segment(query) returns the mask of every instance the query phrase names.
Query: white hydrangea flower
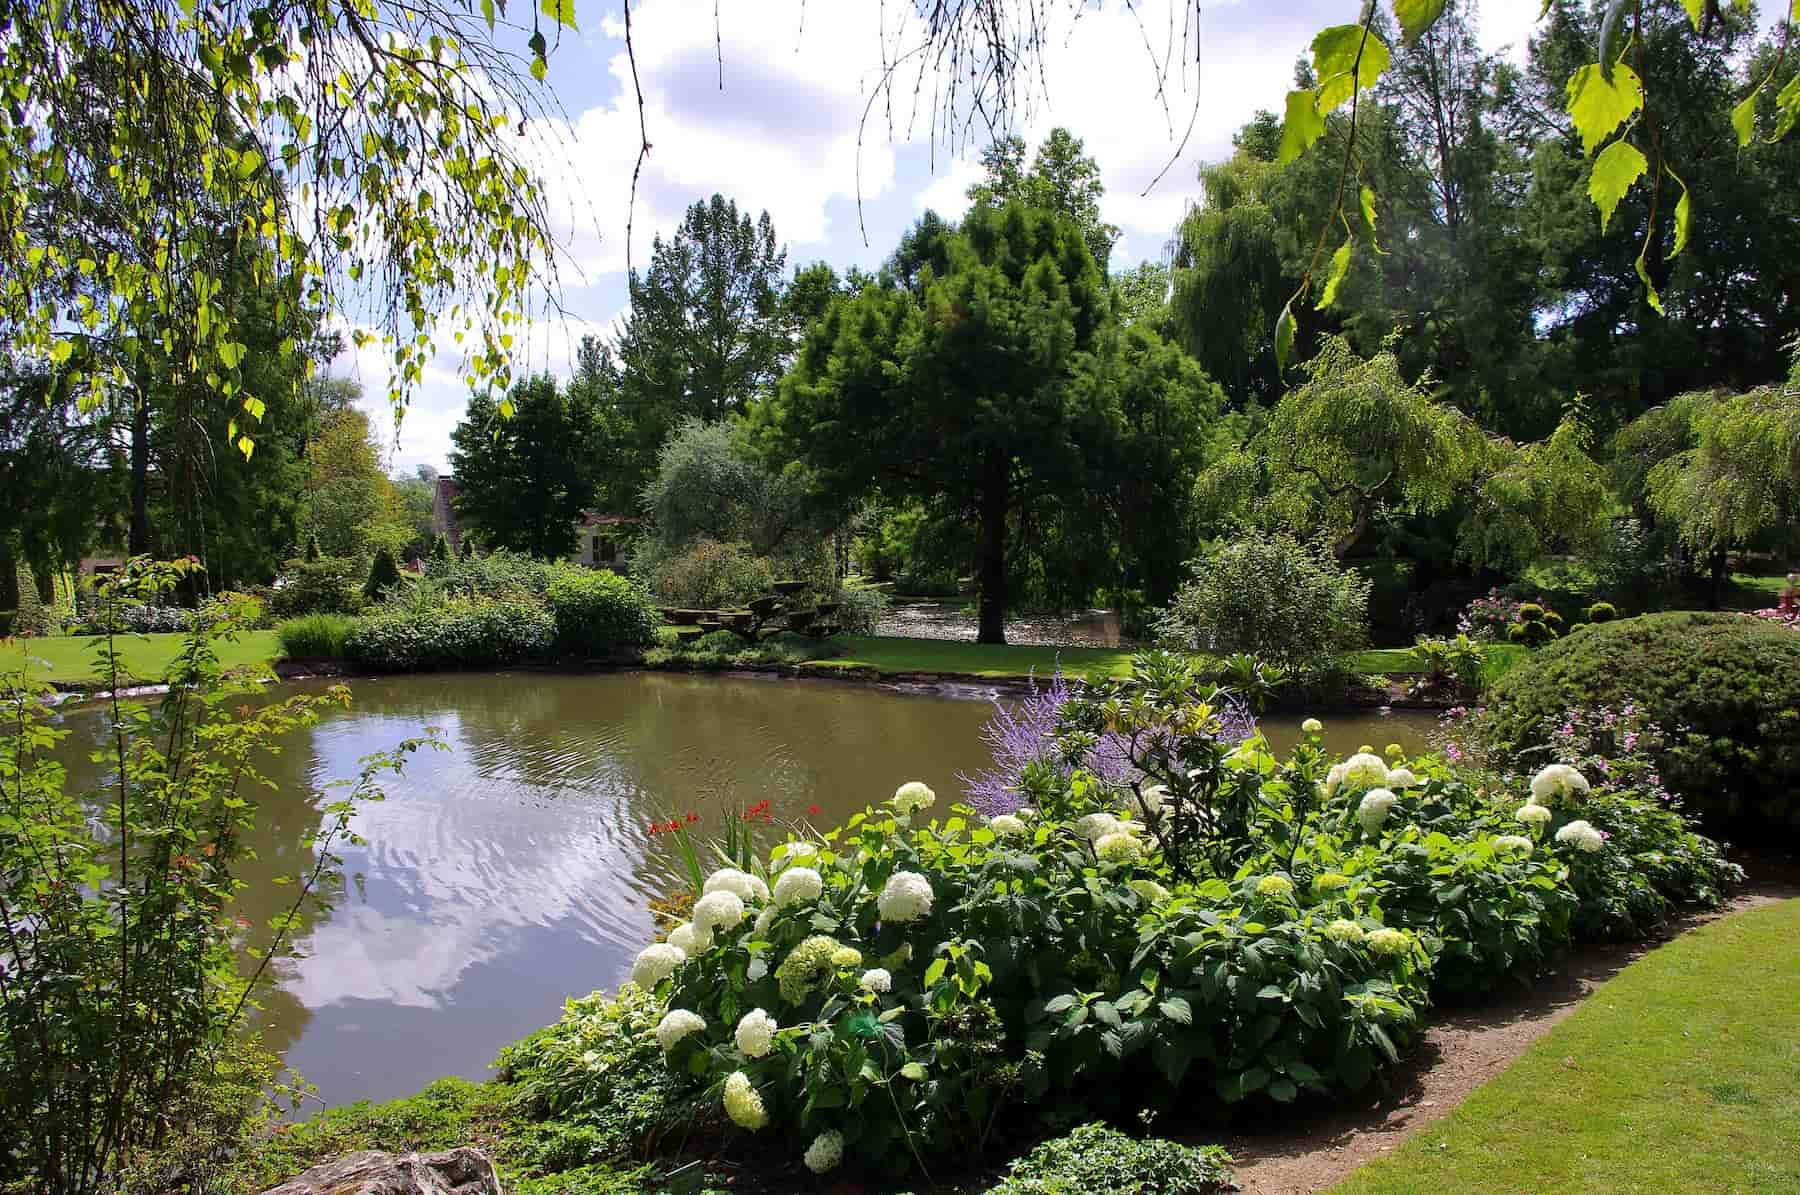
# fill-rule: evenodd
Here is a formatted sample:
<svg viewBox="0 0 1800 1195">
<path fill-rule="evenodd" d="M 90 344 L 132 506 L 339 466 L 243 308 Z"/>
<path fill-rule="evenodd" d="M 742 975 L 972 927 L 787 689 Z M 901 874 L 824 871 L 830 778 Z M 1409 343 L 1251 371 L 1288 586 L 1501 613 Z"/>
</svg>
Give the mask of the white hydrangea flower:
<svg viewBox="0 0 1800 1195">
<path fill-rule="evenodd" d="M 1387 765 L 1381 757 L 1365 750 L 1351 756 L 1344 764 L 1343 780 L 1350 788 L 1361 789 L 1376 788 L 1385 784 L 1388 771 Z"/>
<path fill-rule="evenodd" d="M 1381 928 L 1367 935 L 1367 943 L 1370 949 L 1379 954 L 1394 956 L 1406 953 L 1410 949 L 1411 941 L 1409 937 L 1404 931 L 1391 928 Z"/>
<path fill-rule="evenodd" d="M 1529 838 L 1521 835 L 1504 835 L 1494 838 L 1493 844 L 1496 851 L 1511 853 L 1515 851 L 1530 855 L 1534 849 L 1533 841 Z"/>
<path fill-rule="evenodd" d="M 1336 919 L 1327 927 L 1326 934 L 1339 944 L 1361 944 L 1365 939 L 1366 935 L 1361 925 L 1356 921 L 1345 919 Z"/>
<path fill-rule="evenodd" d="M 706 1030 L 706 1021 L 693 1011 L 682 1009 L 671 1009 L 661 1020 L 655 1029 L 655 1035 L 665 1053 L 670 1051 L 689 1034 Z"/>
<path fill-rule="evenodd" d="M 1551 810 L 1544 806 L 1533 802 L 1527 802 L 1516 811 L 1515 816 L 1516 820 L 1529 825 L 1543 825 L 1549 822 L 1553 816 Z"/>
<path fill-rule="evenodd" d="M 759 902 L 768 902 L 771 896 L 769 885 L 760 876 L 750 875 L 749 879 L 754 899 Z"/>
<path fill-rule="evenodd" d="M 651 991 L 687 960 L 687 955 L 678 947 L 665 942 L 653 944 L 641 951 L 634 962 L 632 973 L 632 981 L 646 991 Z"/>
<path fill-rule="evenodd" d="M 844 1140 L 841 1133 L 833 1130 L 821 1133 L 816 1137 L 806 1150 L 803 1157 L 804 1165 L 815 1174 L 823 1174 L 837 1167 L 841 1162 L 844 1150 Z"/>
<path fill-rule="evenodd" d="M 935 792 L 923 783 L 918 781 L 911 781 L 897 789 L 892 802 L 896 810 L 904 814 L 914 813 L 928 808 L 935 804 L 936 799 Z"/>
<path fill-rule="evenodd" d="M 771 904 L 764 907 L 759 913 L 753 925 L 753 933 L 758 937 L 765 935 L 777 916 L 777 905 Z"/>
<path fill-rule="evenodd" d="M 772 1047 L 773 1038 L 778 1029 L 778 1024 L 764 1009 L 757 1008 L 741 1017 L 735 1031 L 735 1042 L 738 1050 L 748 1058 L 760 1058 L 766 1056 Z"/>
<path fill-rule="evenodd" d="M 1389 771 L 1386 777 L 1385 787 L 1397 791 L 1403 791 L 1409 788 L 1417 786 L 1419 782 L 1417 777 L 1410 769 L 1400 768 Z"/>
<path fill-rule="evenodd" d="M 1130 803 L 1135 804 L 1147 819 L 1159 815 L 1167 795 L 1166 785 L 1151 785 L 1144 788 L 1132 798 Z"/>
<path fill-rule="evenodd" d="M 1097 858 L 1113 862 L 1127 862 L 1139 860 L 1143 857 L 1143 847 L 1134 835 L 1124 830 L 1119 830 L 1102 836 L 1093 843 Z"/>
<path fill-rule="evenodd" d="M 1308 735 L 1316 735 L 1322 732 L 1323 728 L 1322 722 L 1318 718 L 1309 717 L 1301 722 L 1301 728 L 1302 732 Z"/>
<path fill-rule="evenodd" d="M 1350 879 L 1341 873 L 1329 872 L 1318 875 L 1314 881 L 1314 886 L 1317 891 L 1328 892 L 1341 890 L 1350 886 Z"/>
<path fill-rule="evenodd" d="M 691 922 L 685 922 L 672 929 L 667 936 L 667 942 L 681 950 L 687 958 L 696 958 L 712 946 L 712 933 L 697 926 Z"/>
<path fill-rule="evenodd" d="M 1256 885 L 1256 891 L 1259 896 L 1271 898 L 1284 898 L 1292 895 L 1294 888 L 1292 881 L 1285 875 L 1273 874 L 1261 878 Z"/>
<path fill-rule="evenodd" d="M 1028 829 L 1025 822 L 1017 816 L 1006 814 L 1001 814 L 989 819 L 988 828 L 1001 837 L 1010 837 L 1019 836 L 1027 833 Z"/>
<path fill-rule="evenodd" d="M 877 901 L 879 915 L 883 921 L 901 923 L 917 920 L 929 914 L 932 906 L 933 892 L 928 880 L 923 874 L 904 871 L 896 873 L 888 879 Z"/>
<path fill-rule="evenodd" d="M 729 867 L 716 870 L 705 882 L 703 888 L 703 896 L 724 890 L 737 896 L 740 901 L 747 903 L 756 898 L 756 891 L 753 877 L 738 869 Z"/>
<path fill-rule="evenodd" d="M 865 990 L 877 993 L 886 993 L 890 991 L 892 986 L 892 977 L 889 971 L 883 968 L 874 968 L 864 972 L 859 981 L 859 986 Z"/>
<path fill-rule="evenodd" d="M 1605 835 L 1585 820 L 1575 820 L 1565 825 L 1556 832 L 1555 838 L 1559 843 L 1570 844 L 1587 853 L 1595 853 L 1603 849 L 1605 842 Z"/>
<path fill-rule="evenodd" d="M 1153 880 L 1145 879 L 1139 879 L 1130 881 L 1129 888 L 1148 903 L 1155 904 L 1160 903 L 1168 899 L 1170 894 L 1168 889 Z"/>
<path fill-rule="evenodd" d="M 1531 781 L 1532 800 L 1539 805 L 1550 806 L 1559 798 L 1584 796 L 1590 789 L 1589 781 L 1578 771 L 1567 764 L 1551 764 L 1539 771 Z"/>
<path fill-rule="evenodd" d="M 816 901 L 822 893 L 823 887 L 822 877 L 817 870 L 807 867 L 790 867 L 782 872 L 777 879 L 774 890 L 774 902 L 776 906 L 784 908 L 794 905 Z"/>
<path fill-rule="evenodd" d="M 1376 788 L 1371 790 L 1364 796 L 1359 804 L 1357 816 L 1365 831 L 1373 834 L 1385 823 L 1398 799 L 1395 793 L 1384 788 Z"/>
<path fill-rule="evenodd" d="M 1028 822 L 1035 820 L 1037 816 L 1037 810 L 1029 806 L 1021 806 L 1014 811 L 1015 815 L 1021 819 Z"/>
<path fill-rule="evenodd" d="M 1075 824 L 1076 832 L 1087 838 L 1090 842 L 1094 842 L 1107 835 L 1119 832 L 1121 828 L 1120 822 L 1114 815 L 1106 813 L 1091 813 L 1080 818 Z"/>
<path fill-rule="evenodd" d="M 751 1131 L 759 1130 L 768 1123 L 768 1115 L 761 1097 L 747 1075 L 741 1071 L 735 1071 L 725 1080 L 723 1091 L 723 1103 L 729 1117 L 736 1125 Z"/>
<path fill-rule="evenodd" d="M 744 901 L 733 891 L 717 890 L 703 896 L 694 906 L 693 917 L 695 926 L 709 933 L 720 928 L 728 929 L 740 924 L 746 912 Z"/>
<path fill-rule="evenodd" d="M 1344 784 L 1348 765 L 1340 763 L 1333 766 L 1328 772 L 1324 785 L 1326 795 L 1332 795 Z"/>
</svg>

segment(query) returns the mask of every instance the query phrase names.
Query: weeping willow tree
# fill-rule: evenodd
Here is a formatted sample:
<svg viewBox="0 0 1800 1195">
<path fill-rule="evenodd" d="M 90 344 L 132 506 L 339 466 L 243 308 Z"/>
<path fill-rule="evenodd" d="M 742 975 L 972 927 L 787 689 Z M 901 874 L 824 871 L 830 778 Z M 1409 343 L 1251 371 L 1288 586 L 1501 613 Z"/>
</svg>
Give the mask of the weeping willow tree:
<svg viewBox="0 0 1800 1195">
<path fill-rule="evenodd" d="M 434 351 L 434 334 L 455 335 L 470 384 L 506 385 L 515 335 L 535 286 L 549 278 L 551 243 L 543 195 L 530 166 L 547 101 L 521 69 L 542 80 L 551 36 L 574 24 L 571 2 L 519 7 L 525 23 L 501 24 L 505 4 L 459 0 L 80 0 L 15 0 L 0 17 L 0 351 L 52 368 L 59 389 L 93 408 L 155 376 L 198 385 L 230 410 L 229 438 L 249 457 L 269 398 L 249 384 L 242 309 L 229 298 L 227 279 L 247 277 L 245 292 L 273 305 L 277 324 L 300 307 L 338 315 L 358 342 L 386 338 L 394 369 L 390 398 L 401 409 Z M 278 351 L 298 358 L 301 349 L 290 339 Z M 529 55 L 504 45 L 515 34 Z"/>
<path fill-rule="evenodd" d="M 1701 392 L 1684 394 L 1638 418 L 1619 432 L 1614 444 L 1623 494 L 1658 524 L 1671 530 L 1695 560 L 1705 562 L 1713 575 L 1716 595 L 1723 582 L 1729 550 L 1762 546 L 1791 551 L 1800 546 L 1800 356 L 1787 383 L 1736 394 Z"/>
</svg>

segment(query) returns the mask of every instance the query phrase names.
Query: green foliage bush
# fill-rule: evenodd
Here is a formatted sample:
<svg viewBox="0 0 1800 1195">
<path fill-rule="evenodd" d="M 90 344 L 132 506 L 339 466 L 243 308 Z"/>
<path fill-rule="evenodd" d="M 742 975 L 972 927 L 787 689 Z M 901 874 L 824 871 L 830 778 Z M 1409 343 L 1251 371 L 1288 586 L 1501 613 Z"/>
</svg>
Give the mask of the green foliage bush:
<svg viewBox="0 0 1800 1195">
<path fill-rule="evenodd" d="M 660 619 L 651 596 L 639 583 L 609 572 L 559 564 L 549 570 L 545 593 L 555 625 L 557 649 L 566 654 L 596 655 L 654 643 Z"/>
<path fill-rule="evenodd" d="M 1601 601 L 1589 606 L 1584 613 L 1588 622 L 1595 624 L 1616 621 L 1619 615 L 1616 606 L 1609 602 Z"/>
<path fill-rule="evenodd" d="M 341 659 L 347 655 L 346 645 L 357 624 L 353 617 L 335 614 L 315 614 L 284 621 L 275 629 L 285 657 L 292 659 Z"/>
<path fill-rule="evenodd" d="M 1283 534 L 1254 533 L 1222 545 L 1190 563 L 1191 579 L 1182 585 L 1158 624 L 1158 640 L 1165 645 L 1222 655 L 1243 651 L 1302 675 L 1326 669 L 1339 657 L 1367 645 L 1369 579 L 1340 567 L 1327 550 Z"/>
<path fill-rule="evenodd" d="M 1064 1136 L 1043 1143 L 1011 1165 L 1008 1178 L 990 1189 L 985 1195 L 1187 1195 L 1204 1195 L 1237 1189 L 1231 1181 L 1230 1156 L 1218 1147 L 1196 1148 L 1165 1140 L 1134 1138 L 1097 1122 L 1077 1127 Z"/>
<path fill-rule="evenodd" d="M 401 574 L 392 551 L 385 544 L 375 552 L 364 588 L 364 597 L 372 603 L 380 601 L 401 583 Z"/>
<path fill-rule="evenodd" d="M 1549 740 L 1564 711 L 1572 705 L 1640 706 L 1669 732 L 1655 755 L 1663 779 L 1691 811 L 1723 823 L 1800 829 L 1800 635 L 1768 621 L 1736 614 L 1663 613 L 1579 628 L 1513 669 L 1494 686 L 1479 734 L 1496 752 L 1523 760 Z"/>
<path fill-rule="evenodd" d="M 694 609 L 739 608 L 746 602 L 769 592 L 776 577 L 772 562 L 755 555 L 746 543 L 701 539 L 659 560 L 647 561 L 645 576 L 651 591 L 666 605 Z"/>
<path fill-rule="evenodd" d="M 844 633 L 870 636 L 875 633 L 890 604 L 885 590 L 852 579 L 843 584 L 836 597 L 839 607 L 836 620 Z"/>
<path fill-rule="evenodd" d="M 551 566 L 544 561 L 529 555 L 502 549 L 478 556 L 469 551 L 471 541 L 465 540 L 464 555 L 428 560 L 425 578 L 414 590 L 427 594 L 468 597 L 527 596 L 541 597 L 545 593 Z"/>
<path fill-rule="evenodd" d="M 1509 636 L 1513 642 L 1532 648 L 1540 647 L 1558 638 L 1564 621 L 1558 613 L 1534 602 L 1520 604 L 1517 611 L 1517 620 L 1509 629 Z"/>
<path fill-rule="evenodd" d="M 276 618 L 287 619 L 316 613 L 355 614 L 365 606 L 361 570 L 356 560 L 348 557 L 295 558 L 286 562 L 272 597 L 271 612 Z"/>
<path fill-rule="evenodd" d="M 1715 899 L 1733 872 L 1673 814 L 1631 792 L 1546 793 L 1543 822 L 1519 819 L 1526 784 L 1476 785 L 1435 758 L 1329 760 L 1313 733 L 1282 758 L 1259 735 L 1238 747 L 1211 730 L 1226 695 L 1203 684 L 1194 662 L 1159 654 L 1134 661 L 1134 678 L 1066 702 L 1057 749 L 1068 761 L 1088 760 L 1101 733 L 1127 745 L 1104 778 L 1081 768 L 1028 764 L 1018 786 L 1029 808 L 985 822 L 963 806 L 934 818 L 935 796 L 914 784 L 813 842 L 778 845 L 764 874 L 715 873 L 687 922 L 641 955 L 620 1000 L 643 1025 L 649 998 L 671 1010 L 655 1026 L 668 1069 L 708 1121 L 776 1134 L 789 1148 L 879 1171 L 980 1148 L 989 1137 L 1141 1110 L 1251 1101 L 1281 1103 L 1356 1090 L 1399 1059 L 1431 999 L 1483 992 L 1510 976 L 1529 978 L 1560 948 L 1647 888 L 1654 900 Z M 544 1108 L 584 1099 L 585 1071 L 544 1067 Z M 1633 910 L 1624 928 L 1648 926 L 1657 910 Z"/>
<path fill-rule="evenodd" d="M 383 671 L 410 671 L 443 668 L 498 666 L 549 656 L 557 635 L 555 619 L 539 600 L 515 595 L 511 597 L 449 597 L 386 607 L 361 619 L 345 644 L 346 657 L 366 667 Z"/>
</svg>

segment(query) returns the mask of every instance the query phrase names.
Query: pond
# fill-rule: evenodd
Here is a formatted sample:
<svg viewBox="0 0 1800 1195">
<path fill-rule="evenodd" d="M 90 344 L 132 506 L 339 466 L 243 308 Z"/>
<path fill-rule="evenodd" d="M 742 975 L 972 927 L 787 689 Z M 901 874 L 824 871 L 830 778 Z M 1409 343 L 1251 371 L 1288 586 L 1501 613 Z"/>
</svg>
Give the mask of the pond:
<svg viewBox="0 0 1800 1195">
<path fill-rule="evenodd" d="M 957 697 L 827 681 L 634 673 L 575 675 L 497 672 L 354 681 L 355 704 L 297 736 L 269 771 L 282 787 L 264 800 L 242 914 L 262 926 L 293 897 L 267 879 L 299 870 L 302 836 L 319 821 L 312 789 L 355 772 L 358 759 L 435 725 L 451 750 L 419 753 L 381 803 L 363 807 L 355 825 L 367 845 L 344 851 L 346 885 L 335 907 L 306 926 L 258 1017 L 266 1039 L 329 1105 L 407 1095 L 446 1073 L 482 1079 L 498 1048 L 558 1018 L 564 998 L 618 985 L 655 930 L 647 901 L 675 887 L 675 859 L 646 829 L 651 820 L 697 812 L 700 830 L 717 832 L 731 809 L 769 799 L 776 822 L 832 826 L 911 779 L 923 780 L 947 800 L 962 793 L 956 777 L 992 763 L 978 733 L 993 708 L 974 691 Z M 1366 713 L 1325 718 L 1331 748 L 1345 754 L 1364 742 L 1421 747 L 1430 715 Z M 1265 728 L 1278 748 L 1292 743 L 1299 715 L 1281 715 Z M 71 726 L 96 733 L 97 717 L 76 712 Z"/>
</svg>

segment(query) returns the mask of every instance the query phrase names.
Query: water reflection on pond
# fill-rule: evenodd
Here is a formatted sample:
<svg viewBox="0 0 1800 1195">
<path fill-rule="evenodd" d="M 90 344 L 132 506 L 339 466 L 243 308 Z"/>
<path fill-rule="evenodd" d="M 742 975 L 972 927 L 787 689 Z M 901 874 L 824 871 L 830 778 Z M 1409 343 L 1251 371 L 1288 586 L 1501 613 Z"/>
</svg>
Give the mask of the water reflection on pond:
<svg viewBox="0 0 1800 1195">
<path fill-rule="evenodd" d="M 403 1095 L 446 1073 L 481 1078 L 499 1047 L 556 1018 L 566 996 L 616 986 L 654 930 L 646 901 L 672 888 L 674 859 L 644 832 L 651 819 L 694 810 L 715 830 L 729 809 L 771 797 L 775 816 L 832 825 L 909 779 L 922 779 L 946 798 L 961 792 L 955 776 L 990 764 L 977 732 L 992 708 L 986 701 L 814 681 L 626 673 L 606 675 L 478 674 L 356 681 L 354 706 L 296 737 L 269 770 L 282 789 L 264 799 L 243 913 L 261 926 L 292 894 L 266 880 L 299 871 L 302 836 L 320 820 L 308 788 L 355 773 L 358 759 L 435 725 L 451 750 L 419 753 L 382 803 L 363 807 L 355 824 L 367 845 L 344 851 L 346 888 L 334 909 L 310 923 L 259 1016 L 267 1038 L 330 1104 Z M 1419 746 L 1428 718 L 1369 714 L 1326 719 L 1334 751 L 1393 741 Z M 1295 716 L 1265 727 L 1278 747 L 1291 743 Z M 77 712 L 70 725 L 93 732 L 98 719 Z"/>
</svg>

